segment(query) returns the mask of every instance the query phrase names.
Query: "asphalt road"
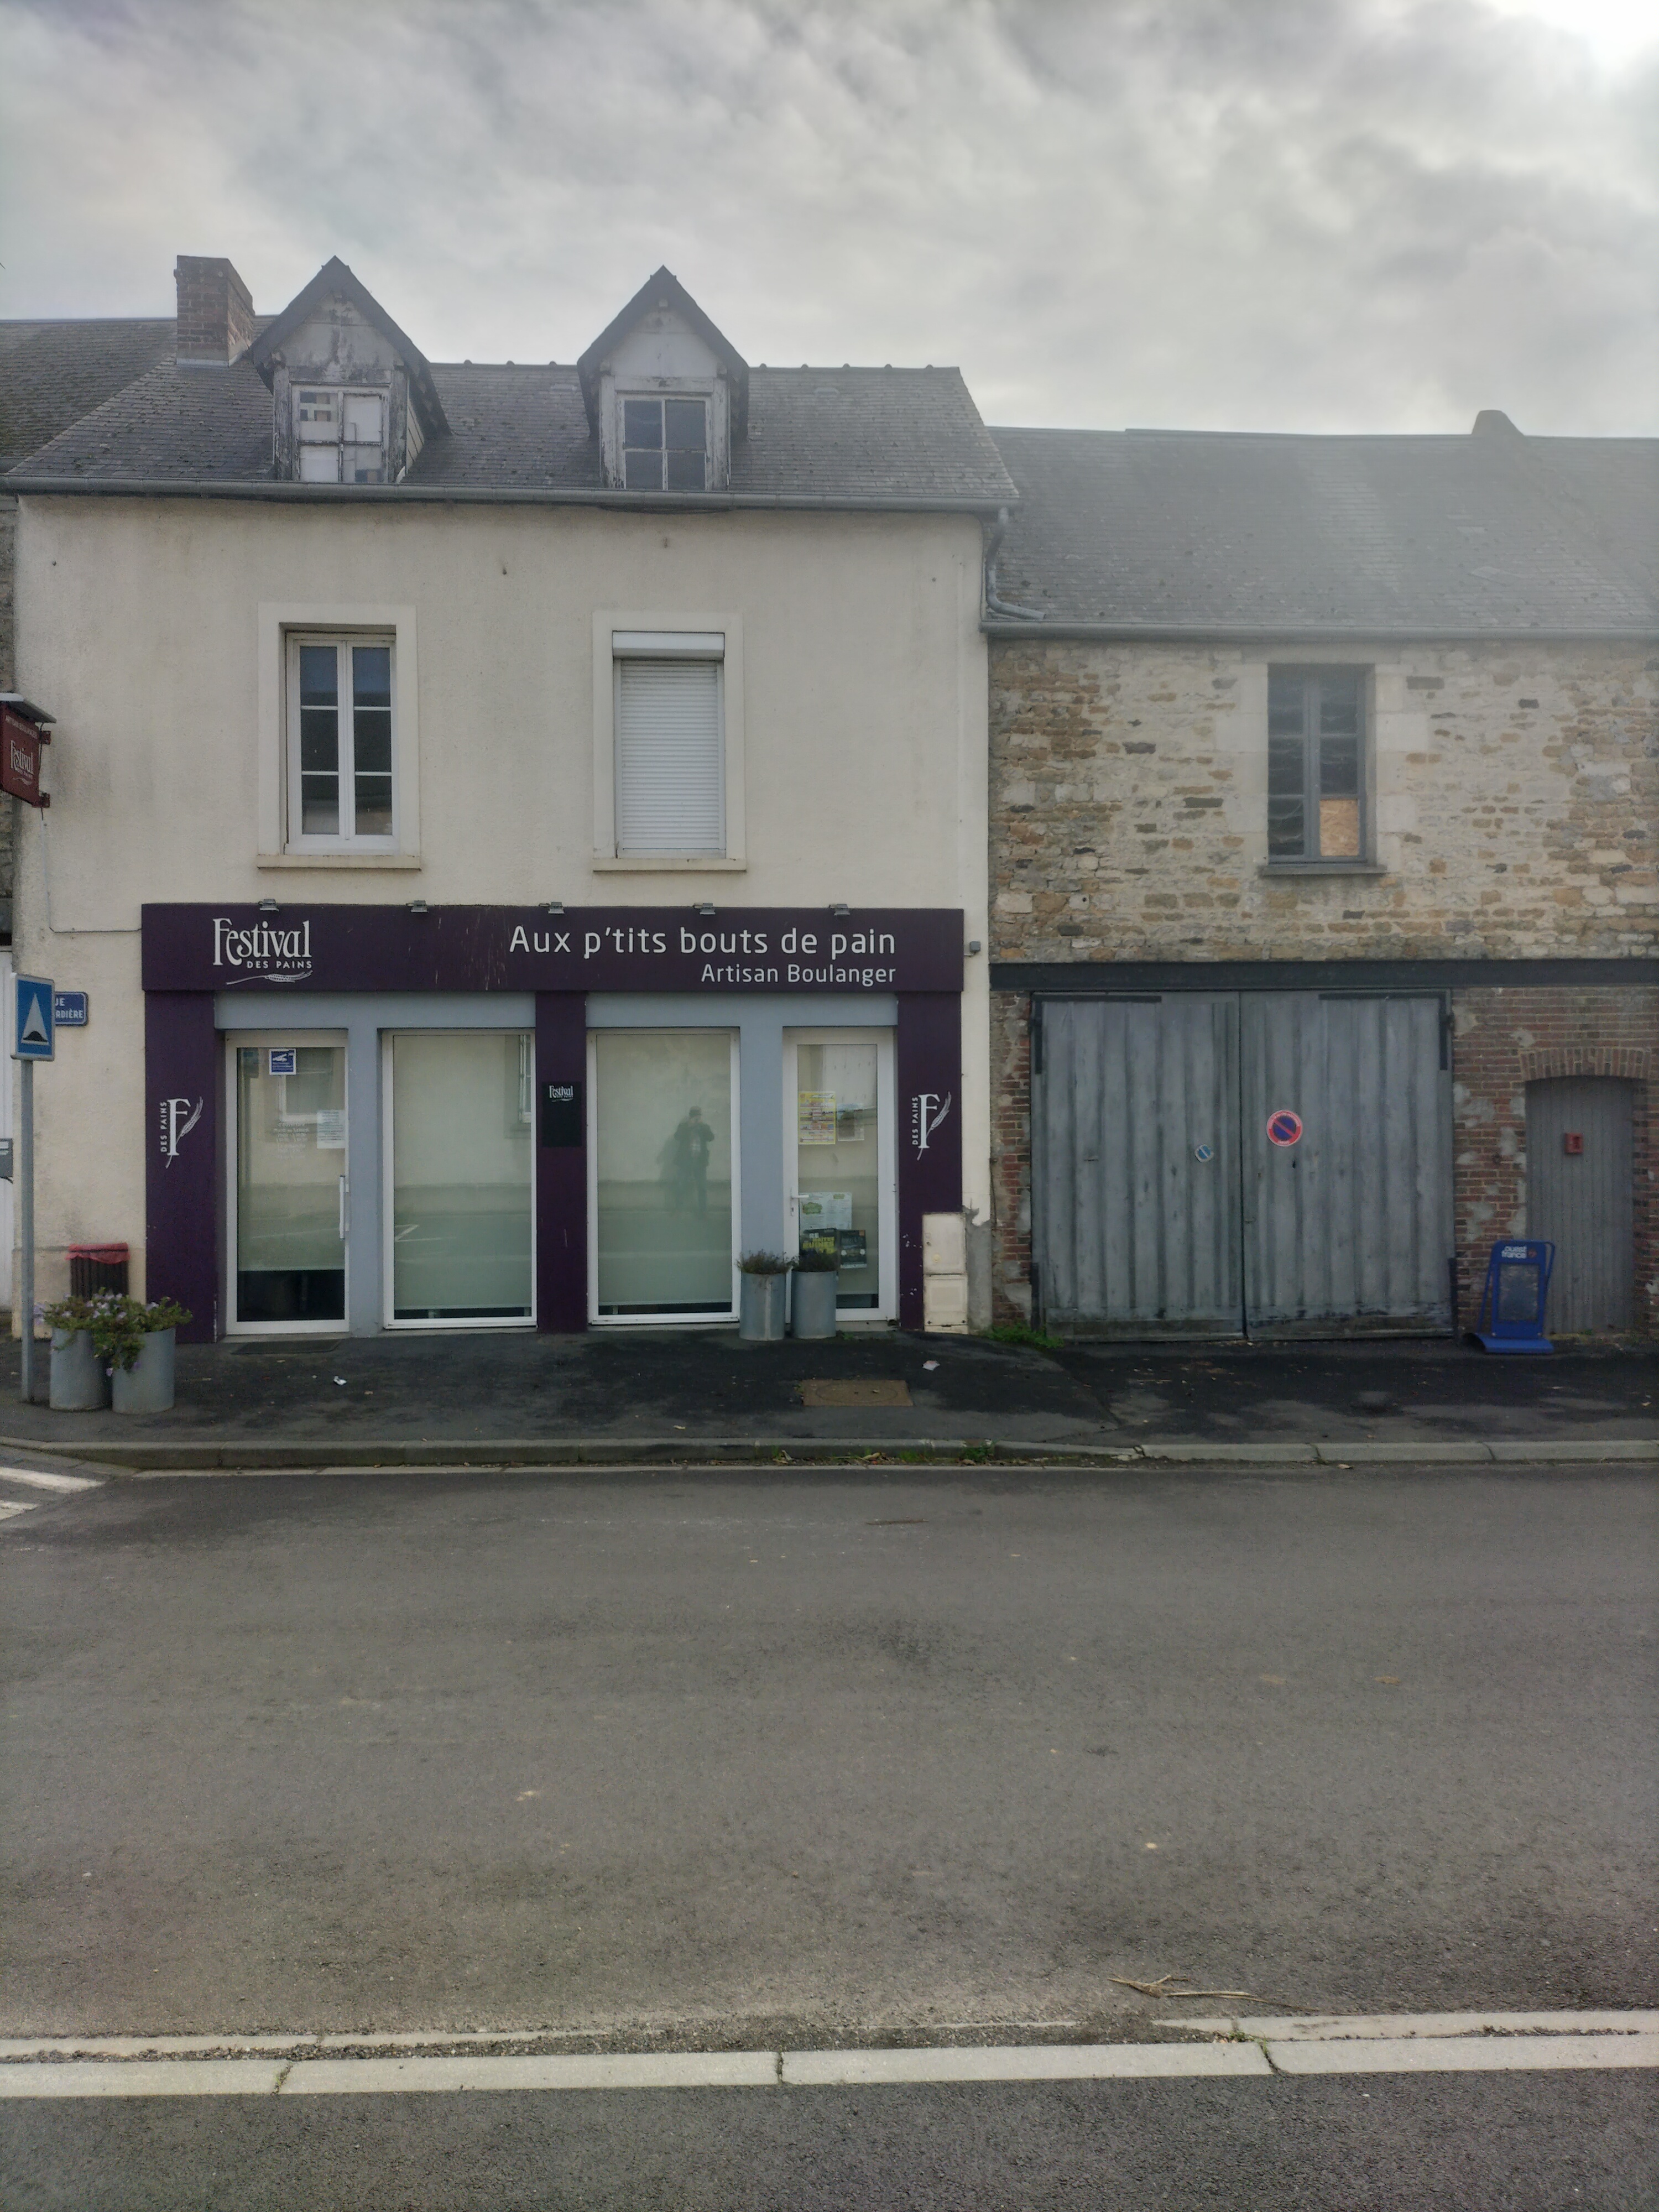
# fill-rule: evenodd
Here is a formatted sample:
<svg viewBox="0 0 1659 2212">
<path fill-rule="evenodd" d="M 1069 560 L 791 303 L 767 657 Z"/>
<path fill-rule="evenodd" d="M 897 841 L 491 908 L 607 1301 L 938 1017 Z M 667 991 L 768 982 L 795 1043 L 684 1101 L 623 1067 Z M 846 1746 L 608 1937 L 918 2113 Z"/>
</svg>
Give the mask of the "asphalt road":
<svg viewBox="0 0 1659 2212">
<path fill-rule="evenodd" d="M 1378 2010 L 1651 2006 L 1656 1994 L 1656 1482 L 1638 1471 L 1221 1477 L 901 1470 L 876 1474 L 398 1475 L 125 1481 L 38 1509 L 0 1531 L 7 1698 L 0 1755 L 0 2033 L 550 2026 L 611 2042 L 764 2043 L 1016 2033 L 1008 2022 L 1080 2021 L 1082 2033 L 1135 2034 L 1167 2011 L 1109 1980 L 1182 1974 L 1273 2008 Z M 1651 2203 L 1652 2160 L 1638 2148 L 1651 2077 L 1625 2075 L 957 2089 L 330 2100 L 301 2112 L 237 2100 L 7 2110 L 8 2204 L 206 2203 L 232 2172 L 239 2204 L 1225 2203 L 1245 2170 L 1260 2203 Z M 259 2197 L 265 2161 L 306 2185 Z"/>
<path fill-rule="evenodd" d="M 0 2111 L 0 2200 L 13 2212 L 1650 2212 L 1656 2201 L 1652 2075 L 1620 2074 L 1246 2082 L 1145 2082 L 1031 2087 L 337 2099 L 294 2104 L 243 2099 L 8 2106 Z"/>
</svg>

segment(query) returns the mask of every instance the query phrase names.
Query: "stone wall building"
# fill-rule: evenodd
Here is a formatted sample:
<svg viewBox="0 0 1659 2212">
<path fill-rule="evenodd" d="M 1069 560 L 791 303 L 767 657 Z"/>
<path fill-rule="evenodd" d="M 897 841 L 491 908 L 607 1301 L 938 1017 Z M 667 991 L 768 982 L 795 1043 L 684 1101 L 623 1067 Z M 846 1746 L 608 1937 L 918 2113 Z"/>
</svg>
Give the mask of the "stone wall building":
<svg viewBox="0 0 1659 2212">
<path fill-rule="evenodd" d="M 1649 1102 L 1659 1037 L 1659 441 L 1529 439 L 1487 414 L 1468 438 L 1315 438 L 995 431 L 1023 499 L 999 547 L 990 587 L 994 1282 L 999 1315 L 1122 1334 L 1469 1326 L 1495 1239 L 1549 1236 L 1559 1247 L 1553 1311 L 1563 1326 L 1652 1328 L 1659 1309 L 1659 1186 Z M 1213 1070 L 1194 1072 L 1194 993 L 1231 1000 Z M 1059 1056 L 1040 1076 L 1033 1183 L 1033 1012 Z M 1304 1119 L 1292 1144 L 1268 1143 L 1263 1105 Z M 1328 1268 L 1321 1243 L 1346 1238 L 1356 1250 Z M 1296 1037 L 1328 1065 L 1297 1064 Z"/>
</svg>

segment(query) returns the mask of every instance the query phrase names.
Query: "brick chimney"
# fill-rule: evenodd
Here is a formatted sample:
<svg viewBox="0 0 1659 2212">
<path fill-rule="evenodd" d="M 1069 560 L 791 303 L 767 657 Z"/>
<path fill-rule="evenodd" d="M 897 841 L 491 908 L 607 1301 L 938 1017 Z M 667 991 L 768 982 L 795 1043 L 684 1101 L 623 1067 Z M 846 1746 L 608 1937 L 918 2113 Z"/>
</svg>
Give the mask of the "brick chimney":
<svg viewBox="0 0 1659 2212">
<path fill-rule="evenodd" d="M 176 359 L 182 363 L 223 366 L 239 357 L 257 334 L 250 292 L 228 258 L 179 255 L 174 266 L 177 294 Z"/>
</svg>

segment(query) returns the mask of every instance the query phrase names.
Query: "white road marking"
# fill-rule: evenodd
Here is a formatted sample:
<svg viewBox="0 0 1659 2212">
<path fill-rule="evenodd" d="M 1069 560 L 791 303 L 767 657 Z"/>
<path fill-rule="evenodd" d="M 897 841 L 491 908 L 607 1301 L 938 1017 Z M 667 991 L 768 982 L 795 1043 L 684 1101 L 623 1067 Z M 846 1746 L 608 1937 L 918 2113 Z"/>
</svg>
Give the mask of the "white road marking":
<svg viewBox="0 0 1659 2212">
<path fill-rule="evenodd" d="M 36 1509 L 33 1504 L 9 1501 L 0 1501 L 0 1521 L 4 1521 Z"/>
<path fill-rule="evenodd" d="M 1212 2076 L 1267 2075 L 1272 2071 L 1258 2045 L 1247 2042 L 1223 2042 L 1201 2045 L 1141 2044 L 829 2051 L 784 2053 L 782 2077 L 785 2085 L 808 2086 Z"/>
<path fill-rule="evenodd" d="M 67 1492 L 78 1492 L 102 1486 L 100 1480 L 9 1466 L 0 1466 L 0 1481 L 15 1482 L 43 1489 Z"/>
<path fill-rule="evenodd" d="M 1275 2040 L 1328 2040 L 1351 2039 L 1449 2038 L 1494 2033 L 1552 2033 L 1560 2034 L 1659 2033 L 1659 2010 L 1603 2010 L 1600 2011 L 1477 2012 L 1366 2015 L 1228 2016 L 1158 2021 L 1155 2025 L 1208 2034 L 1237 2034 Z"/>
<path fill-rule="evenodd" d="M 295 2063 L 282 2085 L 281 2094 L 347 2094 L 392 2092 L 515 2091 L 777 2086 L 777 2057 L 769 2051 L 717 2053 L 665 2053 L 379 2058 L 304 2059 Z"/>
<path fill-rule="evenodd" d="M 1659 2013 L 1632 2011 L 1339 2015 L 1157 2022 L 1218 2039 L 1198 2042 L 705 2052 L 322 2057 L 323 2051 L 523 2039 L 558 2031 L 444 2031 L 279 2035 L 9 2039 L 0 2042 L 0 2098 L 372 2094 L 806 2087 L 1411 2073 L 1659 2068 Z"/>
<path fill-rule="evenodd" d="M 180 2059 L 149 2061 L 75 2062 L 0 2065 L 0 2098 L 40 2099 L 252 2094 L 274 2094 L 284 2070 L 284 2063 L 246 2059 Z"/>
<path fill-rule="evenodd" d="M 1266 2049 L 1276 2071 L 1291 2075 L 1637 2068 L 1659 2067 L 1659 2034 L 1592 2034 L 1452 2037 L 1267 2042 Z"/>
</svg>

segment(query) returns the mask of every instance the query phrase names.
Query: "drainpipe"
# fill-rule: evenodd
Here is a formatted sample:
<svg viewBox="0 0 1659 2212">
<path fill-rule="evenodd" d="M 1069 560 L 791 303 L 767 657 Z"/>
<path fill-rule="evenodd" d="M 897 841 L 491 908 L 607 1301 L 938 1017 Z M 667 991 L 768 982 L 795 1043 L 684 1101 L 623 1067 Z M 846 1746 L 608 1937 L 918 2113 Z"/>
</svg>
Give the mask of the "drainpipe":
<svg viewBox="0 0 1659 2212">
<path fill-rule="evenodd" d="M 1004 507 L 1000 509 L 986 548 L 984 581 L 984 603 L 988 612 L 1002 617 L 1040 621 L 1045 619 L 1045 611 L 1006 602 L 997 596 L 997 559 L 1000 545 L 1010 524 L 1009 511 Z"/>
</svg>

